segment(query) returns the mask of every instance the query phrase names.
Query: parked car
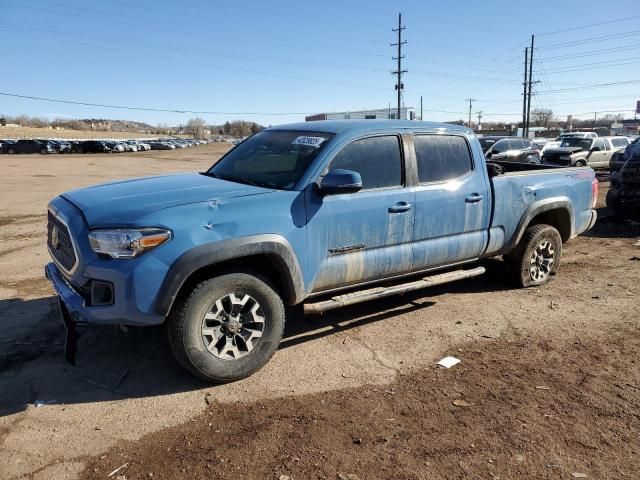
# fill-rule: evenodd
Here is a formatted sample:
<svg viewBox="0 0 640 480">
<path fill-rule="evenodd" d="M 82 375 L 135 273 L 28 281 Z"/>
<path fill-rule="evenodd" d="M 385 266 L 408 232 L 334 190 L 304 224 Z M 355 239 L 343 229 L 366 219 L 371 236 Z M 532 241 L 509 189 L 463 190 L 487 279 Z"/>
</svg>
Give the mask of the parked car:
<svg viewBox="0 0 640 480">
<path fill-rule="evenodd" d="M 524 138 L 516 137 L 487 136 L 478 138 L 485 154 L 486 159 L 507 161 L 523 163 L 537 164 L 541 163 L 539 150 L 533 146 L 532 140 Z"/>
<path fill-rule="evenodd" d="M 151 147 L 148 142 L 144 141 L 146 142 L 137 142 L 139 151 L 147 151 L 151 150 Z"/>
<path fill-rule="evenodd" d="M 616 151 L 624 148 L 628 143 L 627 137 L 597 137 L 593 138 L 583 137 L 565 137 L 562 141 L 559 147 L 545 151 L 542 157 L 543 163 L 561 166 L 589 166 L 593 168 L 607 168 L 612 155 Z"/>
<path fill-rule="evenodd" d="M 0 154 L 4 154 L 8 153 L 7 151 L 10 145 L 16 144 L 16 140 L 5 139 L 1 139 L 3 140 L 0 140 Z"/>
<path fill-rule="evenodd" d="M 21 139 L 12 144 L 7 146 L 6 152 L 9 154 L 29 154 L 36 153 L 45 154 L 56 153 L 53 143 L 45 140 L 33 140 Z"/>
<path fill-rule="evenodd" d="M 609 168 L 611 173 L 618 171 L 623 166 L 627 159 L 631 157 L 635 151 L 640 150 L 640 137 L 636 137 L 624 150 L 619 150 L 613 153 L 609 164 Z"/>
<path fill-rule="evenodd" d="M 65 193 L 49 202 L 48 247 L 53 260 L 45 269 L 60 299 L 61 312 L 66 325 L 69 357 L 74 350 L 75 323 L 145 326 L 167 323 L 170 344 L 178 361 L 197 376 L 213 382 L 233 381 L 251 374 L 266 364 L 282 339 L 286 305 L 304 304 L 304 312 L 314 313 L 482 274 L 486 269 L 476 263 L 481 258 L 503 255 L 512 281 L 522 287 L 544 285 L 557 273 L 564 242 L 594 226 L 598 184 L 592 169 L 569 169 L 497 161 L 485 162 L 477 139 L 469 128 L 425 121 L 313 121 L 268 128 L 235 147 L 205 173 L 186 173 L 114 182 Z"/>
<path fill-rule="evenodd" d="M 637 145 L 632 148 L 627 147 L 628 151 L 625 156 L 626 160 L 620 169 L 612 172 L 610 186 L 606 199 L 607 206 L 617 214 L 634 217 L 640 217 L 640 146 Z"/>
<path fill-rule="evenodd" d="M 70 153 L 71 149 L 71 144 L 68 142 L 61 140 L 50 140 L 48 141 L 52 144 L 54 148 L 57 153 Z"/>
<path fill-rule="evenodd" d="M 109 153 L 111 150 L 109 146 L 104 141 L 96 140 L 90 140 L 86 141 L 83 141 L 73 145 L 75 152 L 80 153 Z"/>
<path fill-rule="evenodd" d="M 149 145 L 151 150 L 170 150 L 175 148 L 175 147 L 164 142 L 148 142 Z"/>
<path fill-rule="evenodd" d="M 556 140 L 561 141 L 566 138 L 597 138 L 599 135 L 595 132 L 582 132 L 579 131 L 575 132 L 569 132 L 561 134 Z"/>
</svg>

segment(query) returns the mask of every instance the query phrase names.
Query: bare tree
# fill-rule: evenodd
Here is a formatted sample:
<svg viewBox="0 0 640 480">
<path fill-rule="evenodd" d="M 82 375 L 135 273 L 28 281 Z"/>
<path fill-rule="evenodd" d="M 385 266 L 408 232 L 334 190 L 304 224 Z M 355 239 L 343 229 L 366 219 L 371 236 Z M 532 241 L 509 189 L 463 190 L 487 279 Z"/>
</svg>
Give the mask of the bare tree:
<svg viewBox="0 0 640 480">
<path fill-rule="evenodd" d="M 206 122 L 201 118 L 195 118 L 191 119 L 187 122 L 186 129 L 194 138 L 198 138 L 202 139 L 206 137 L 205 133 L 206 127 Z"/>
<path fill-rule="evenodd" d="M 537 108 L 533 110 L 532 109 L 531 113 L 533 120 L 535 126 L 542 126 L 547 127 L 553 121 L 554 117 L 553 111 L 550 109 Z"/>
</svg>

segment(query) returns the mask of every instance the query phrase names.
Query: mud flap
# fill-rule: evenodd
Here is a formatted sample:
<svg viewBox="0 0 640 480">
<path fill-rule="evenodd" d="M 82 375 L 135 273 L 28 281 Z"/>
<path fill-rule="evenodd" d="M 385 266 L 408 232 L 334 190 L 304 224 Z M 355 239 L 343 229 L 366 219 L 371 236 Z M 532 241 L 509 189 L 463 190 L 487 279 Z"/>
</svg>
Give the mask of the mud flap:
<svg viewBox="0 0 640 480">
<path fill-rule="evenodd" d="M 60 314 L 64 323 L 66 331 L 65 344 L 65 360 L 73 366 L 76 366 L 77 335 L 76 326 L 62 300 L 58 296 L 58 303 Z"/>
</svg>

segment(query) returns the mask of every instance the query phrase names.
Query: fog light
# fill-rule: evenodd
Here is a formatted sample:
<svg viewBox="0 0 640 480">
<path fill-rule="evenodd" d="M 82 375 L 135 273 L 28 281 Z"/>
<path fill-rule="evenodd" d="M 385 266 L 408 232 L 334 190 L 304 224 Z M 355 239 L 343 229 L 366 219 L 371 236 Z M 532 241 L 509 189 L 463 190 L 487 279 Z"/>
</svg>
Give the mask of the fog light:
<svg viewBox="0 0 640 480">
<path fill-rule="evenodd" d="M 91 284 L 91 306 L 101 306 L 110 305 L 114 303 L 113 287 L 111 283 L 93 280 Z"/>
</svg>

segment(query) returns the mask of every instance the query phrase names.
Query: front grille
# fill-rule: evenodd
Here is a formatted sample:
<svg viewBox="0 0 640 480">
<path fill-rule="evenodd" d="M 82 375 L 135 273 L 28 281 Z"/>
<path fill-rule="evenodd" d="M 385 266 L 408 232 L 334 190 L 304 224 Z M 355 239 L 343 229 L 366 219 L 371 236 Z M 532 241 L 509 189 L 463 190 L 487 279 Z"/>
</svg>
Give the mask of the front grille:
<svg viewBox="0 0 640 480">
<path fill-rule="evenodd" d="M 76 264 L 77 260 L 75 252 L 69 231 L 67 227 L 63 222 L 50 212 L 48 212 L 48 234 L 47 243 L 54 260 L 68 272 L 72 270 Z"/>
</svg>

